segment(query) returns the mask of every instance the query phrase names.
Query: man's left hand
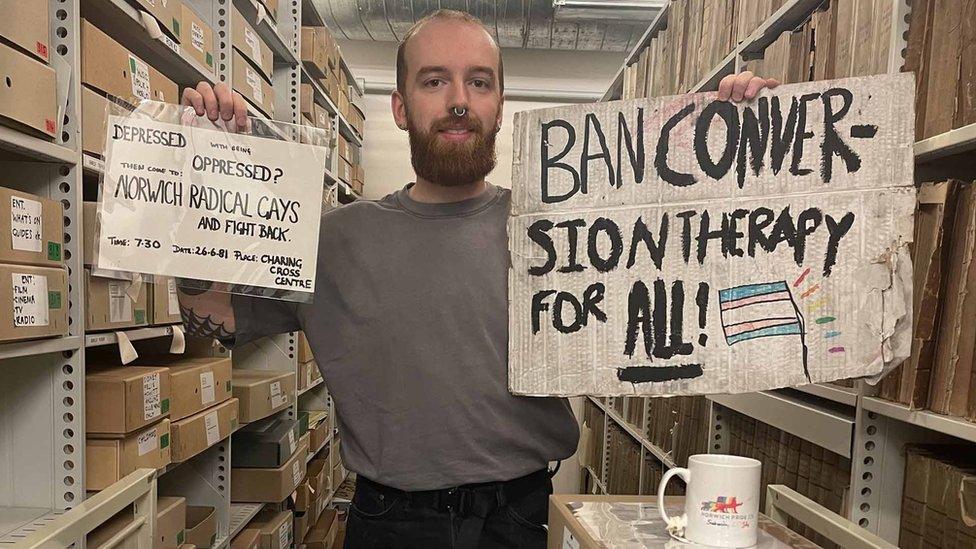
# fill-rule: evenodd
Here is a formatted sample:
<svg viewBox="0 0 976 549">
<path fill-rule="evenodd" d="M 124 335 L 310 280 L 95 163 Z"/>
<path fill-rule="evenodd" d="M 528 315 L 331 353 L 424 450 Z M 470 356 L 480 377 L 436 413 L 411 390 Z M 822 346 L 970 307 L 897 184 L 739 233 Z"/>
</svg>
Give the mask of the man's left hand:
<svg viewBox="0 0 976 549">
<path fill-rule="evenodd" d="M 718 92 L 718 99 L 721 101 L 727 101 L 731 99 L 734 102 L 748 101 L 754 99 L 757 94 L 764 88 L 773 89 L 781 83 L 774 79 L 767 79 L 756 76 L 750 71 L 745 71 L 741 73 L 729 75 L 723 78 L 720 82 Z"/>
</svg>

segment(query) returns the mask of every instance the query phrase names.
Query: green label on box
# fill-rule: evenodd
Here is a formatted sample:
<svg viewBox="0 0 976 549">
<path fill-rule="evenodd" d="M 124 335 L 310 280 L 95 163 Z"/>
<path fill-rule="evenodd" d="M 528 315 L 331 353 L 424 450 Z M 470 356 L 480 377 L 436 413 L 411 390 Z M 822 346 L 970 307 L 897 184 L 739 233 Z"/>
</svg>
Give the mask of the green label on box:
<svg viewBox="0 0 976 549">
<path fill-rule="evenodd" d="M 160 436 L 160 448 L 163 449 L 167 448 L 169 445 L 169 441 L 170 435 L 167 433 Z"/>
<path fill-rule="evenodd" d="M 170 402 L 169 398 L 168 398 L 161 400 L 161 413 L 168 413 L 169 411 L 170 406 Z"/>
<path fill-rule="evenodd" d="M 185 532 L 184 530 L 180 530 L 176 537 L 176 539 L 177 545 L 181 545 L 184 543 L 185 537 Z"/>
<path fill-rule="evenodd" d="M 136 74 L 137 70 L 136 68 L 135 59 L 130 55 L 129 59 L 130 67 L 130 73 L 132 74 Z"/>
<path fill-rule="evenodd" d="M 232 393 L 232 382 L 229 378 L 226 382 L 226 390 L 228 393 Z"/>
<path fill-rule="evenodd" d="M 62 305 L 62 297 L 60 291 L 48 291 L 48 302 L 49 309 L 60 309 Z"/>
<path fill-rule="evenodd" d="M 175 34 L 177 38 L 179 38 L 181 33 L 180 30 L 180 22 L 177 18 L 173 18 L 173 26 L 174 34 Z"/>
<path fill-rule="evenodd" d="M 135 324 L 142 324 L 146 323 L 146 310 L 135 310 L 134 313 Z"/>
<path fill-rule="evenodd" d="M 49 241 L 47 245 L 48 260 L 53 261 L 62 261 L 62 248 L 60 243 Z"/>
<path fill-rule="evenodd" d="M 211 67 L 213 67 L 213 58 L 211 53 L 207 51 L 206 56 L 206 64 Z"/>
</svg>

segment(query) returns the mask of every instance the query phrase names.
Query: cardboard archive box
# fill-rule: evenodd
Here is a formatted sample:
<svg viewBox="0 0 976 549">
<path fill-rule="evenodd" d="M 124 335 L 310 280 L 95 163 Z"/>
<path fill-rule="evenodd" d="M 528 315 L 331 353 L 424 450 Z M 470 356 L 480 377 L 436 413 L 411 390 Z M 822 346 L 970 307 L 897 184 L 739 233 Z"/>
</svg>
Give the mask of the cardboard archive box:
<svg viewBox="0 0 976 549">
<path fill-rule="evenodd" d="M 310 452 L 314 454 L 323 448 L 328 438 L 330 431 L 330 427 L 327 414 L 321 411 L 321 416 L 316 417 L 316 419 L 312 419 L 313 416 L 310 413 Z"/>
<path fill-rule="evenodd" d="M 307 481 L 311 489 L 321 494 L 326 494 L 331 492 L 333 488 L 331 476 L 332 472 L 328 452 L 324 452 L 321 456 L 315 458 L 308 462 L 307 467 Z"/>
<path fill-rule="evenodd" d="M 182 497 L 159 496 L 157 500 L 157 512 L 154 533 L 155 540 L 154 549 L 177 549 L 183 544 L 185 536 L 186 514 L 186 500 Z"/>
<path fill-rule="evenodd" d="M 296 391 L 295 371 L 262 370 L 234 369 L 232 373 L 233 395 L 240 400 L 240 421 L 249 423 L 261 419 L 285 408 L 294 400 Z"/>
<path fill-rule="evenodd" d="M 255 108 L 270 118 L 274 116 L 275 100 L 274 90 L 270 84 L 261 76 L 260 72 L 249 63 L 240 52 L 235 49 L 232 54 L 233 58 L 233 88 L 243 95 L 245 99 L 249 100 Z"/>
<path fill-rule="evenodd" d="M 303 330 L 298 332 L 297 357 L 297 362 L 300 364 L 315 360 L 307 338 Z"/>
<path fill-rule="evenodd" d="M 110 102 L 103 96 L 84 84 L 81 88 L 82 127 L 82 150 L 100 157 L 104 155 L 108 116 L 112 112 Z M 87 247 L 84 251 L 87 258 L 90 252 Z"/>
<path fill-rule="evenodd" d="M 202 549 L 208 549 L 215 546 L 217 531 L 217 517 L 215 508 L 207 506 L 186 506 L 186 530 L 185 541 L 194 545 Z"/>
<path fill-rule="evenodd" d="M 252 521 L 249 526 L 259 530 L 261 549 L 289 549 L 294 539 L 292 515 L 289 511 L 276 511 L 270 508 L 264 508 Z"/>
<path fill-rule="evenodd" d="M 63 265 L 63 206 L 59 201 L 0 186 L 0 233 L 11 236 L 0 240 L 0 262 L 5 263 L 34 265 L 55 267 Z"/>
<path fill-rule="evenodd" d="M 227 357 L 194 357 L 174 359 L 171 355 L 161 357 L 141 357 L 134 364 L 139 365 L 165 367 L 169 369 L 171 393 L 170 419 L 176 421 L 197 413 L 231 398 L 231 359 Z"/>
<path fill-rule="evenodd" d="M 22 0 L 0 0 L 0 13 L 5 14 L 0 20 L 0 36 L 6 39 L 22 50 L 29 53 L 46 64 L 49 60 L 50 24 L 48 2 L 26 2 Z"/>
<path fill-rule="evenodd" d="M 137 57 L 87 20 L 81 19 L 81 53 L 82 67 L 81 76 L 82 82 L 101 92 L 117 97 L 131 103 L 136 103 L 135 98 L 174 103 L 179 103 L 179 91 L 176 84 L 164 76 L 160 72 Z"/>
<path fill-rule="evenodd" d="M 92 275 L 90 270 L 85 268 L 86 327 L 86 331 L 116 330 L 126 328 L 149 325 L 147 312 L 148 304 L 148 288 L 144 285 L 138 288 L 137 298 L 133 300 L 129 294 L 133 285 L 131 281 L 100 277 Z"/>
<path fill-rule="evenodd" d="M 214 58 L 214 30 L 196 14 L 189 4 L 183 4 L 181 11 L 181 26 L 183 50 L 187 52 L 204 66 L 212 75 L 215 71 Z"/>
<path fill-rule="evenodd" d="M 299 89 L 299 99 L 300 113 L 308 118 L 313 123 L 310 125 L 315 125 L 315 113 L 314 108 L 315 104 L 314 99 L 314 90 L 311 84 L 301 83 Z"/>
<path fill-rule="evenodd" d="M 150 325 L 158 325 L 173 324 L 182 322 L 175 278 L 155 274 L 153 282 L 149 286 L 150 297 L 148 304 Z"/>
<path fill-rule="evenodd" d="M 232 467 L 267 468 L 276 468 L 288 461 L 297 448 L 300 437 L 297 433 L 298 423 L 293 420 L 277 418 L 268 419 L 248 424 L 233 434 L 233 443 L 235 450 L 232 454 Z"/>
<path fill-rule="evenodd" d="M 10 341 L 68 334 L 68 273 L 64 268 L 36 267 L 25 265 L 12 265 L 0 264 L 0 341 Z"/>
<path fill-rule="evenodd" d="M 231 542 L 230 549 L 260 549 L 260 531 L 255 528 L 246 528 L 239 533 Z"/>
<path fill-rule="evenodd" d="M 172 434 L 172 462 L 182 462 L 202 452 L 227 437 L 238 426 L 238 403 L 237 399 L 232 398 L 222 403 L 180 420 L 172 422 L 171 428 Z"/>
<path fill-rule="evenodd" d="M 90 363 L 85 377 L 86 407 L 86 433 L 91 434 L 123 435 L 141 428 L 169 415 L 171 394 L 168 368 L 132 366 L 117 366 L 101 369 Z"/>
<path fill-rule="evenodd" d="M 166 1 L 156 0 L 135 0 L 139 5 L 143 9 L 153 16 L 160 25 L 166 30 L 168 34 L 178 42 L 183 42 L 183 30 L 181 25 L 183 4 L 181 0 L 170 0 Z"/>
<path fill-rule="evenodd" d="M 327 28 L 323 27 L 315 27 L 303 26 L 301 29 L 301 50 L 300 55 L 301 61 L 305 63 L 314 77 L 319 78 L 324 77 L 329 70 L 328 61 L 328 55 L 332 38 Z"/>
<path fill-rule="evenodd" d="M 273 53 L 271 49 L 260 37 L 251 25 L 236 8 L 231 8 L 232 14 L 232 31 L 233 35 L 232 42 L 234 48 L 245 56 L 247 60 L 257 67 L 265 79 L 270 82 L 273 70 Z"/>
<path fill-rule="evenodd" d="M 306 468 L 307 446 L 300 443 L 298 449 L 285 464 L 277 468 L 233 468 L 231 475 L 231 502 L 253 502 L 276 503 L 281 502 L 288 498 L 306 476 Z"/>
<path fill-rule="evenodd" d="M 0 42 L 0 78 L 6 85 L 0 86 L 0 118 L 7 124 L 19 129 L 28 129 L 51 139 L 56 136 L 58 111 L 56 77 L 54 69 L 21 51 Z"/>
<path fill-rule="evenodd" d="M 338 515 L 336 509 L 324 509 L 321 514 L 306 536 L 304 542 L 305 549 L 334 549 L 338 531 Z"/>
<path fill-rule="evenodd" d="M 165 418 L 153 425 L 123 438 L 88 438 L 86 442 L 85 457 L 85 490 L 103 490 L 139 468 L 150 468 L 159 469 L 171 463 L 170 436 L 170 421 Z"/>
</svg>

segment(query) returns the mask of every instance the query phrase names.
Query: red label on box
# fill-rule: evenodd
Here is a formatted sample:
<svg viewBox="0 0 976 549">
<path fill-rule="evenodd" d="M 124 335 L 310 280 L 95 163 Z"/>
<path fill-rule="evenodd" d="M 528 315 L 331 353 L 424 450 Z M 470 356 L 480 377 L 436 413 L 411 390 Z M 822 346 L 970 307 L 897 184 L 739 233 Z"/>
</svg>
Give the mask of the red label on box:
<svg viewBox="0 0 976 549">
<path fill-rule="evenodd" d="M 39 55 L 45 59 L 49 58 L 48 57 L 48 49 L 47 45 L 39 41 L 36 44 L 36 50 Z"/>
<path fill-rule="evenodd" d="M 51 119 L 45 119 L 45 123 L 46 131 L 49 133 L 53 134 L 56 130 L 55 121 Z"/>
</svg>

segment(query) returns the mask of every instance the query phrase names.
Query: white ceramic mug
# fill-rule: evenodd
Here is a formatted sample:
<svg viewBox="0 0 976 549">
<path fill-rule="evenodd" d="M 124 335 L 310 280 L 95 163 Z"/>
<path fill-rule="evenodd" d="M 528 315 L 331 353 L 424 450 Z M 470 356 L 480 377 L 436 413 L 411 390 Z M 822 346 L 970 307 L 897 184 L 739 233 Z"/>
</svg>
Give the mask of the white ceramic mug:
<svg viewBox="0 0 976 549">
<path fill-rule="evenodd" d="M 667 523 L 672 520 L 665 511 L 664 498 L 666 485 L 673 476 L 680 476 L 686 482 L 685 511 L 687 522 L 684 537 L 690 541 L 708 546 L 739 548 L 757 544 L 761 463 L 754 459 L 738 456 L 715 454 L 692 455 L 688 461 L 688 468 L 673 468 L 665 473 L 659 486 L 658 503 L 662 517 Z"/>
</svg>

